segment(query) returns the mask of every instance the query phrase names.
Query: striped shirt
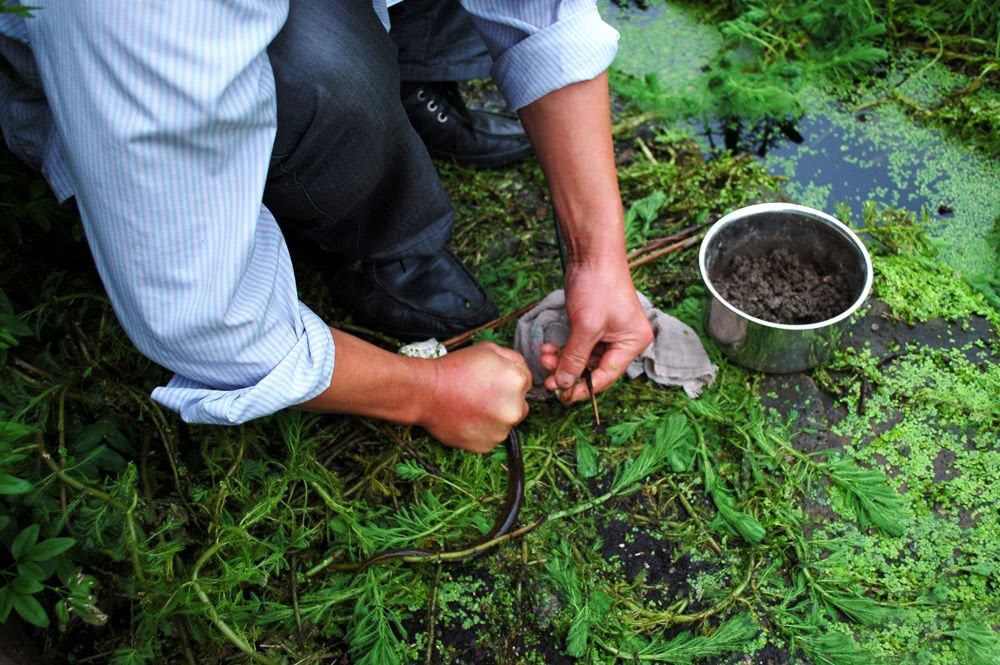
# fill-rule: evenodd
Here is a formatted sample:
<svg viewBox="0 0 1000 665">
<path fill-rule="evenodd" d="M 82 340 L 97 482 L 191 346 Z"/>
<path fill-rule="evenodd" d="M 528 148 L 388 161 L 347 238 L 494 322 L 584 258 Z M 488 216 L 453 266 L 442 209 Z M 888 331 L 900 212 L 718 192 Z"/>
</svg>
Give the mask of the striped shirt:
<svg viewBox="0 0 1000 665">
<path fill-rule="evenodd" d="M 0 126 L 11 152 L 42 171 L 60 201 L 75 196 L 91 251 L 115 312 L 131 340 L 144 355 L 175 373 L 170 382 L 153 390 L 153 398 L 191 423 L 237 424 L 313 398 L 329 386 L 334 366 L 334 344 L 327 325 L 299 300 L 289 254 L 277 224 L 261 201 L 276 127 L 276 90 L 266 49 L 286 20 L 289 0 L 169 0 L 30 0 L 33 18 L 0 15 L 0 52 L 19 74 L 17 82 L 0 75 Z M 494 59 L 493 76 L 512 108 L 517 109 L 569 83 L 591 79 L 606 69 L 616 54 L 618 33 L 602 21 L 592 0 L 464 0 Z M 388 30 L 387 0 L 374 0 L 373 8 Z"/>
</svg>

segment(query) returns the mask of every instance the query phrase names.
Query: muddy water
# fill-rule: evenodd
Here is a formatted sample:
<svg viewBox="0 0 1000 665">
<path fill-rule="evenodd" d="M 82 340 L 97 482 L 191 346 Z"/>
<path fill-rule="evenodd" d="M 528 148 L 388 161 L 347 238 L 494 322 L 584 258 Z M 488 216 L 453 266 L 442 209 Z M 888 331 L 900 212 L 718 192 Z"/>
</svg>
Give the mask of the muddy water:
<svg viewBox="0 0 1000 665">
<path fill-rule="evenodd" d="M 987 234 L 1000 213 L 1000 163 L 912 121 L 903 111 L 889 104 L 855 114 L 853 106 L 876 96 L 859 89 L 856 103 L 849 106 L 815 87 L 802 93 L 807 113 L 793 126 L 750 126 L 722 129 L 719 123 L 682 122 L 701 143 L 707 155 L 725 148 L 753 153 L 771 172 L 788 178 L 785 189 L 792 201 L 833 213 L 837 204 L 849 204 L 853 223 L 861 224 L 863 203 L 869 201 L 928 214 L 933 235 L 940 239 L 942 255 L 952 266 L 973 278 L 987 276 L 996 269 L 998 249 L 987 242 Z M 716 27 L 701 23 L 693 12 L 670 5 L 640 11 L 633 9 L 625 11 L 604 5 L 603 14 L 623 35 L 615 67 L 637 75 L 656 73 L 664 90 L 696 96 L 701 69 L 723 44 Z M 930 100 L 956 85 L 953 75 L 937 65 L 906 81 L 901 91 L 916 98 Z M 888 75 L 902 82 L 914 66 Z"/>
</svg>

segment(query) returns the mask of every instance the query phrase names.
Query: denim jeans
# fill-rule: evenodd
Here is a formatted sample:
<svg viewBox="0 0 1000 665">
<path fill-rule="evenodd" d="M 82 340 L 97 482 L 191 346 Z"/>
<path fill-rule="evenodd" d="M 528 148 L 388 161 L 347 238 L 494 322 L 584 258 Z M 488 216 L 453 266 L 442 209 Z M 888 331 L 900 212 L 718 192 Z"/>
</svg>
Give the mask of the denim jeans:
<svg viewBox="0 0 1000 665">
<path fill-rule="evenodd" d="M 277 91 L 277 130 L 263 201 L 279 221 L 294 255 L 297 247 L 311 254 L 322 249 L 324 261 L 335 263 L 345 260 L 381 261 L 433 253 L 444 247 L 454 225 L 454 211 L 423 143 L 410 124 L 400 99 L 400 78 L 396 47 L 373 11 L 371 0 L 291 0 L 288 21 L 268 49 Z"/>
</svg>

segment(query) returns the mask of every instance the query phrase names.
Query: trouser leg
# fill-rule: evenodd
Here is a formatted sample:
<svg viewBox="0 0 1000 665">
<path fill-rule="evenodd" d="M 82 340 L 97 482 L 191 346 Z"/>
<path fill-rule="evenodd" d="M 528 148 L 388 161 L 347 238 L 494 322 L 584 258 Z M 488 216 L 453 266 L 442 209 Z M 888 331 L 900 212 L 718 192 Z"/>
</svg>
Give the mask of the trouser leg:
<svg viewBox="0 0 1000 665">
<path fill-rule="evenodd" d="M 268 49 L 276 84 L 278 127 L 263 199 L 291 240 L 317 247 L 327 252 L 367 261 L 383 261 L 404 256 L 429 255 L 443 248 L 454 222 L 453 210 L 424 145 L 411 126 L 399 98 L 399 74 L 396 48 L 374 13 L 370 0 L 291 0 L 288 21 Z"/>
<path fill-rule="evenodd" d="M 457 81 L 489 77 L 492 60 L 483 41 L 468 15 L 457 0 L 406 0 L 390 9 L 392 28 L 389 34 L 398 47 L 400 72 L 403 81 Z"/>
</svg>

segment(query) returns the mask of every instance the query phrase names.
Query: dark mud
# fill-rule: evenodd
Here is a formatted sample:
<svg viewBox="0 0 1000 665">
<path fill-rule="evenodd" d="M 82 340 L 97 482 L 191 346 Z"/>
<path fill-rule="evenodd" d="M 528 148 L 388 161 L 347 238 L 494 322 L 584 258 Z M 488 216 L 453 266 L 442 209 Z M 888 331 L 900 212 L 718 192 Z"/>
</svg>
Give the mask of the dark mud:
<svg viewBox="0 0 1000 665">
<path fill-rule="evenodd" d="M 785 248 L 776 248 L 765 254 L 736 254 L 728 264 L 728 269 L 713 276 L 713 281 L 720 294 L 731 304 L 754 317 L 772 322 L 787 324 L 805 324 L 818 322 L 837 316 L 849 308 L 853 301 L 853 291 L 845 274 L 834 272 L 827 273 L 814 262 Z"/>
</svg>

